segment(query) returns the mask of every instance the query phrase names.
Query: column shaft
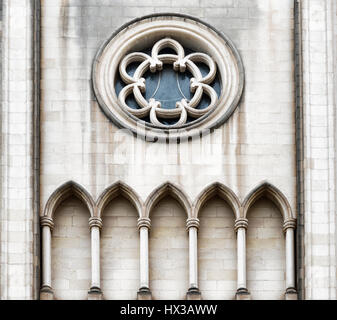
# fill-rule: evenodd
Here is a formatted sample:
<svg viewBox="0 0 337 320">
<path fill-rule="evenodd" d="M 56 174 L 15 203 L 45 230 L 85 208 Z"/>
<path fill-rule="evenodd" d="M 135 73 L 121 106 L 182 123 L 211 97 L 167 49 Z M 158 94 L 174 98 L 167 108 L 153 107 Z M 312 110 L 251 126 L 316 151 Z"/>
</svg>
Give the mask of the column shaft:
<svg viewBox="0 0 337 320">
<path fill-rule="evenodd" d="M 102 294 L 100 286 L 100 231 L 103 225 L 101 218 L 95 215 L 89 219 L 89 225 L 91 232 L 91 269 L 92 275 L 90 292 L 89 290 L 88 295 L 88 300 L 102 300 Z"/>
<path fill-rule="evenodd" d="M 246 229 L 244 228 L 239 228 L 237 231 L 237 288 L 238 290 L 247 288 L 246 277 Z"/>
<path fill-rule="evenodd" d="M 149 231 L 151 227 L 151 222 L 149 218 L 144 217 L 138 219 L 138 227 L 140 234 L 140 286 L 139 290 L 137 294 L 137 300 L 151 300 L 152 298 L 151 292 L 149 288 L 149 235 Z"/>
<path fill-rule="evenodd" d="M 248 227 L 248 219 L 240 217 L 235 221 L 235 225 L 234 227 L 237 234 L 237 285 L 236 300 L 250 300 L 250 294 L 247 288 L 246 273 L 246 231 Z"/>
<path fill-rule="evenodd" d="M 190 288 L 198 288 L 198 265 L 197 246 L 197 235 L 198 231 L 196 227 L 190 227 L 189 230 L 189 276 Z"/>
<path fill-rule="evenodd" d="M 140 228 L 140 288 L 144 289 L 145 288 L 149 289 L 149 260 L 148 239 L 148 228 L 144 226 Z"/>
<path fill-rule="evenodd" d="M 45 287 L 50 287 L 51 289 L 51 230 L 49 226 L 43 226 L 42 231 L 42 251 L 43 249 L 42 256 L 43 263 L 42 267 L 43 271 L 42 282 L 42 286 Z"/>
<path fill-rule="evenodd" d="M 286 231 L 286 289 L 290 288 L 294 289 L 295 287 L 295 267 L 294 240 L 294 229 L 290 228 L 289 227 Z"/>
<path fill-rule="evenodd" d="M 95 226 L 91 228 L 91 248 L 92 268 L 92 280 L 91 287 L 94 288 L 100 288 L 100 230 L 98 226 Z"/>
<path fill-rule="evenodd" d="M 199 219 L 195 218 L 188 218 L 187 221 L 187 228 L 189 235 L 189 288 L 187 294 L 187 300 L 201 300 L 201 293 L 198 287 L 198 257 L 197 253 L 198 253 L 197 243 L 198 231 L 200 224 Z"/>
</svg>

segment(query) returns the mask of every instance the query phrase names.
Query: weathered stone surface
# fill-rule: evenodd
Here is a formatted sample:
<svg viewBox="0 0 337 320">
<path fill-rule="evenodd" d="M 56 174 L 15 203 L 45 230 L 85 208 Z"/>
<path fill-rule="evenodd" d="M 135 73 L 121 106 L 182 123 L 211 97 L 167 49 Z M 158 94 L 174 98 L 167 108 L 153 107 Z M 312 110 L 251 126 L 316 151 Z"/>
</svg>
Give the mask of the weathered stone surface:
<svg viewBox="0 0 337 320">
<path fill-rule="evenodd" d="M 137 226 L 138 215 L 134 207 L 124 198 L 120 197 L 112 201 L 103 211 L 103 227 L 101 233 L 101 284 L 105 299 L 109 300 L 118 299 L 128 299 L 133 300 L 137 298 L 137 292 L 139 288 L 139 234 Z"/>
<path fill-rule="evenodd" d="M 259 300 L 264 299 L 268 300 L 273 299 L 282 299 L 286 290 L 285 283 L 285 249 L 284 236 L 282 230 L 282 218 L 280 212 L 270 200 L 266 199 L 261 199 L 255 203 L 248 214 L 249 225 L 247 231 L 247 285 L 252 299 Z"/>
<path fill-rule="evenodd" d="M 302 297 L 306 299 L 336 299 L 336 260 L 335 133 L 337 37 L 336 1 L 322 0 L 298 0 L 302 30 L 294 37 L 294 0 L 288 0 L 190 0 L 182 1 L 146 0 L 142 1 L 68 0 L 2 0 L 0 4 L 2 9 L 1 34 L 1 67 L 2 79 L 1 102 L 1 207 L 0 214 L 1 260 L 0 299 L 37 299 L 36 285 L 39 281 L 39 261 L 38 208 L 41 203 L 41 216 L 51 194 L 61 185 L 72 179 L 84 187 L 94 202 L 107 187 L 118 181 L 124 182 L 138 193 L 143 204 L 154 189 L 166 181 L 176 184 L 193 203 L 205 186 L 220 181 L 236 194 L 241 204 L 253 188 L 267 181 L 282 191 L 295 218 L 298 210 L 296 199 L 303 198 L 303 258 L 299 258 L 304 267 L 298 275 L 302 282 Z M 134 18 L 160 12 L 191 14 L 227 34 L 238 49 L 245 67 L 245 90 L 239 107 L 226 123 L 202 139 L 171 144 L 145 142 L 117 129 L 102 112 L 93 95 L 91 77 L 92 63 L 101 44 L 120 26 Z M 234 209 L 220 199 L 211 198 L 200 212 L 199 247 L 199 285 L 203 299 L 297 299 L 296 292 L 285 292 L 285 256 L 282 211 L 264 197 L 248 210 L 247 249 L 247 288 L 251 295 L 236 293 L 237 264 Z M 89 294 L 91 282 L 89 211 L 76 197 L 71 196 L 56 210 L 52 238 L 52 290 L 41 290 L 40 299 L 80 299 L 103 298 L 99 295 Z M 105 299 L 131 299 L 152 298 L 151 294 L 139 291 L 139 246 L 137 222 L 139 212 L 128 201 L 118 196 L 103 211 L 103 228 L 101 232 L 101 286 Z M 150 288 L 154 299 L 185 299 L 188 288 L 188 235 L 185 229 L 187 218 L 193 213 L 187 212 L 172 199 L 164 197 L 150 214 L 152 224 L 150 234 Z M 39 1 L 41 5 L 41 29 L 34 26 Z M 295 39 L 303 55 L 294 59 Z M 295 120 L 295 89 L 300 112 Z M 295 141 L 295 130 L 302 132 L 302 140 Z M 36 70 L 41 67 L 41 89 L 35 80 L 40 78 Z M 41 30 L 41 46 L 33 42 Z M 39 101 L 41 105 L 40 123 L 36 120 Z M 301 155 L 296 173 L 296 150 Z M 296 81 L 294 75 L 295 61 L 298 69 Z M 301 179 L 296 187 L 297 173 Z M 41 151 L 36 143 L 41 139 Z"/>
<path fill-rule="evenodd" d="M 88 220 L 89 218 L 89 213 L 85 206 L 76 198 L 71 198 L 59 206 L 54 215 L 54 219 L 55 225 L 52 236 L 52 286 L 54 290 L 54 298 L 60 300 L 83 300 L 88 299 L 88 292 L 90 288 L 91 271 L 90 240 L 90 233 Z"/>
<path fill-rule="evenodd" d="M 150 232 L 149 245 L 150 269 L 150 287 L 153 299 L 185 299 L 189 284 L 188 283 L 188 235 L 186 231 L 186 214 L 181 206 L 175 200 L 170 197 L 166 197 L 158 204 L 151 214 L 152 227 Z"/>
</svg>

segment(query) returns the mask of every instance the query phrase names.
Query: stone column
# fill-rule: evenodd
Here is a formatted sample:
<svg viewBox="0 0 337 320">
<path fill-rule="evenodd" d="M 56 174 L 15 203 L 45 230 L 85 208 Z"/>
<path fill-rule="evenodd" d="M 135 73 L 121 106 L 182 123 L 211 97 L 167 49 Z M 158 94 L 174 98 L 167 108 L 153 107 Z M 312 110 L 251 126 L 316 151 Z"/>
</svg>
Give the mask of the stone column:
<svg viewBox="0 0 337 320">
<path fill-rule="evenodd" d="M 295 273 L 295 251 L 294 253 L 295 245 L 295 236 L 294 234 L 296 226 L 296 223 L 294 219 L 289 219 L 284 222 L 283 230 L 285 234 L 286 248 L 286 291 L 285 296 L 286 300 L 297 300 L 296 284 Z"/>
<path fill-rule="evenodd" d="M 200 224 L 199 219 L 195 218 L 187 219 L 187 223 L 186 227 L 189 234 L 189 289 L 187 293 L 187 300 L 201 300 L 201 294 L 198 287 L 198 258 L 197 249 L 198 251 L 197 242 L 198 231 Z"/>
<path fill-rule="evenodd" d="M 40 300 L 52 300 L 54 299 L 52 286 L 51 281 L 51 231 L 53 230 L 54 226 L 53 220 L 50 217 L 44 216 L 40 218 L 40 223 L 42 230 L 42 286 L 40 290 Z"/>
<path fill-rule="evenodd" d="M 138 227 L 140 235 L 140 287 L 137 296 L 139 300 L 151 300 L 152 296 L 151 292 L 149 288 L 149 244 L 148 246 L 149 231 L 151 227 L 151 222 L 149 218 L 140 218 L 138 221 Z"/>
<path fill-rule="evenodd" d="M 244 218 L 240 218 L 235 221 L 235 230 L 237 234 L 237 285 L 236 300 L 250 300 L 250 293 L 248 292 L 246 278 L 246 231 L 248 227 L 248 220 Z"/>
<path fill-rule="evenodd" d="M 88 300 L 102 300 L 102 293 L 100 283 L 100 231 L 102 227 L 102 219 L 97 217 L 91 217 L 89 220 L 89 225 L 91 232 L 91 262 L 92 260 L 91 267 L 92 274 L 91 287 L 88 293 Z"/>
<path fill-rule="evenodd" d="M 34 264 L 39 258 L 39 240 L 37 232 L 34 239 L 34 223 L 38 224 L 39 214 L 36 210 L 34 200 L 38 198 L 38 194 L 34 194 L 35 188 L 34 171 L 34 139 L 35 129 L 33 124 L 36 104 L 34 104 L 36 79 L 34 58 L 39 47 L 35 47 L 35 27 L 34 20 L 37 1 L 29 0 L 2 0 L 2 45 L 1 62 L 2 68 L 1 97 L 1 159 L 0 174 L 1 178 L 0 211 L 0 240 L 1 244 L 0 257 L 0 300 L 30 300 L 36 298 L 35 285 L 39 277 L 38 270 Z M 16 236 L 17 229 L 22 233 L 21 237 Z"/>
<path fill-rule="evenodd" d="M 303 77 L 298 77 L 297 86 L 301 122 L 297 130 L 303 135 L 303 141 L 298 139 L 297 147 L 301 162 L 298 170 L 302 178 L 299 191 L 303 200 L 302 209 L 299 216 L 299 241 L 304 240 L 297 245 L 302 246 L 303 255 L 297 264 L 301 267 L 298 274 L 300 278 L 299 284 L 296 288 L 301 290 L 301 298 L 308 300 L 337 300 L 336 254 L 337 250 L 336 187 L 336 130 L 337 54 L 335 43 L 336 35 L 336 18 L 337 5 L 336 1 L 326 0 L 296 0 L 299 2 L 300 26 L 299 34 L 296 39 L 300 46 L 300 54 L 299 73 Z"/>
</svg>

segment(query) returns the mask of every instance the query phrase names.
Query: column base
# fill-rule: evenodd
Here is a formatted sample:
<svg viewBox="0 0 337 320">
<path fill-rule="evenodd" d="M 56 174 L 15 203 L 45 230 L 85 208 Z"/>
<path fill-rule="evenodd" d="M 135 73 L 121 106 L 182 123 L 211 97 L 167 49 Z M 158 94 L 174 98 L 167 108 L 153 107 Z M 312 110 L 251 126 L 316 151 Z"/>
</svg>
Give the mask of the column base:
<svg viewBox="0 0 337 320">
<path fill-rule="evenodd" d="M 143 287 L 142 289 L 141 287 L 137 293 L 137 300 L 152 300 L 152 294 L 150 290 L 148 289 L 150 288 Z"/>
<path fill-rule="evenodd" d="M 285 296 L 285 300 L 298 300 L 298 296 L 297 292 L 295 288 L 288 288 L 286 291 Z"/>
<path fill-rule="evenodd" d="M 237 290 L 235 297 L 236 300 L 251 300 L 251 296 L 249 292 L 246 288 L 241 288 Z"/>
<path fill-rule="evenodd" d="M 40 300 L 54 300 L 54 296 L 53 289 L 49 286 L 42 286 L 40 290 Z"/>
<path fill-rule="evenodd" d="M 103 294 L 100 288 L 96 287 L 91 287 L 89 292 L 88 293 L 88 300 L 103 300 Z"/>
<path fill-rule="evenodd" d="M 202 300 L 201 293 L 198 288 L 190 288 L 188 291 L 186 296 L 187 300 Z"/>
</svg>

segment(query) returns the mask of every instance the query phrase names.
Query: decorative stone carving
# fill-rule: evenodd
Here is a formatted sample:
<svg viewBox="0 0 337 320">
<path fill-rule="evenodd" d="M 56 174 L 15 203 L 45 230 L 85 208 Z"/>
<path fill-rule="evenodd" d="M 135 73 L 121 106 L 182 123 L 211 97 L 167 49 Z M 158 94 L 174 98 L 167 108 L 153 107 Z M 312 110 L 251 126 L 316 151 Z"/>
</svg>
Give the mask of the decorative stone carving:
<svg viewBox="0 0 337 320">
<path fill-rule="evenodd" d="M 186 230 L 188 231 L 191 227 L 195 227 L 195 228 L 199 229 L 200 225 L 200 222 L 198 218 L 189 218 L 188 220 L 187 218 L 186 225 Z"/>
<path fill-rule="evenodd" d="M 150 230 L 151 228 L 151 220 L 148 218 L 146 218 L 142 217 L 144 218 L 139 218 L 138 221 L 138 225 L 137 223 L 138 229 L 142 229 L 140 228 L 145 227 Z"/>
<path fill-rule="evenodd" d="M 136 52 L 128 54 L 120 63 L 119 70 L 122 80 L 127 84 L 119 94 L 118 100 L 123 108 L 138 118 L 150 116 L 150 122 L 154 125 L 165 128 L 177 128 L 186 123 L 188 115 L 196 119 L 202 116 L 215 107 L 218 97 L 214 89 L 209 85 L 214 79 L 216 75 L 216 65 L 213 59 L 205 53 L 192 53 L 186 56 L 183 47 L 178 41 L 168 38 L 164 38 L 153 45 L 151 56 L 141 52 Z M 161 103 L 153 98 L 147 101 L 142 94 L 146 89 L 145 80 L 142 76 L 149 70 L 153 73 L 162 70 L 164 64 L 172 64 L 174 70 L 183 73 L 188 69 L 193 76 L 190 81 L 190 89 L 194 94 L 193 98 L 189 101 L 185 99 L 176 102 L 176 109 L 168 109 L 162 108 Z M 125 100 L 132 91 L 140 108 L 136 109 L 129 107 Z M 210 103 L 206 108 L 200 109 L 196 108 L 205 92 L 210 98 Z M 178 116 L 179 121 L 172 125 L 167 125 L 163 124 L 158 120 L 158 116 L 170 119 Z M 208 65 L 209 71 L 207 75 L 203 76 L 199 68 L 194 62 L 200 62 Z M 132 76 L 127 73 L 127 67 L 133 62 L 141 62 Z M 158 54 L 164 48 L 172 48 L 177 54 Z"/>
<path fill-rule="evenodd" d="M 237 232 L 239 228 L 243 228 L 247 230 L 248 226 L 248 219 L 244 218 L 240 218 L 235 221 L 235 225 L 234 226 L 235 232 Z"/>
<path fill-rule="evenodd" d="M 41 227 L 47 226 L 51 229 L 49 230 L 53 230 L 54 226 L 54 224 L 53 219 L 47 216 L 44 216 L 40 217 L 40 223 Z"/>
<path fill-rule="evenodd" d="M 284 221 L 283 228 L 283 232 L 286 232 L 288 228 L 295 229 L 296 227 L 296 220 L 294 219 L 288 219 Z"/>
<path fill-rule="evenodd" d="M 97 217 L 92 217 L 90 218 L 89 219 L 89 226 L 90 228 L 97 227 L 100 229 L 102 229 L 103 225 L 102 223 L 102 219 Z"/>
<path fill-rule="evenodd" d="M 126 24 L 114 34 L 100 49 L 94 61 L 93 68 L 93 86 L 98 103 L 108 118 L 120 127 L 128 129 L 140 136 L 145 137 L 151 140 L 158 138 L 168 138 L 173 139 L 193 136 L 217 127 L 229 119 L 237 107 L 242 94 L 244 82 L 244 74 L 243 65 L 238 52 L 231 41 L 224 35 L 212 27 L 192 17 L 172 16 L 163 16 L 159 14 L 152 17 L 149 16 Z M 190 89 L 194 94 L 190 100 L 184 99 L 176 102 L 176 108 L 165 108 L 155 99 L 145 99 L 146 85 L 143 75 L 146 71 L 155 72 L 160 72 L 164 64 L 172 65 L 173 69 L 181 74 L 188 71 L 193 75 L 190 82 Z M 118 74 L 126 85 L 118 94 L 115 88 L 115 84 Z M 221 92 L 219 96 L 209 84 L 218 76 Z M 140 63 L 133 75 L 128 74 L 126 68 L 133 62 Z M 202 108 L 197 107 L 204 94 L 209 97 L 209 105 Z M 131 108 L 126 100 L 132 93 L 139 107 Z M 205 64 L 209 70 L 207 74 L 202 74 L 197 65 L 199 63 Z M 176 54 L 166 53 L 162 54 L 160 50 L 170 48 Z M 165 124 L 158 119 L 170 120 L 174 119 L 175 123 Z M 184 47 L 188 49 L 193 53 L 185 55 Z M 143 51 L 152 47 L 152 53 L 148 54 Z"/>
</svg>

